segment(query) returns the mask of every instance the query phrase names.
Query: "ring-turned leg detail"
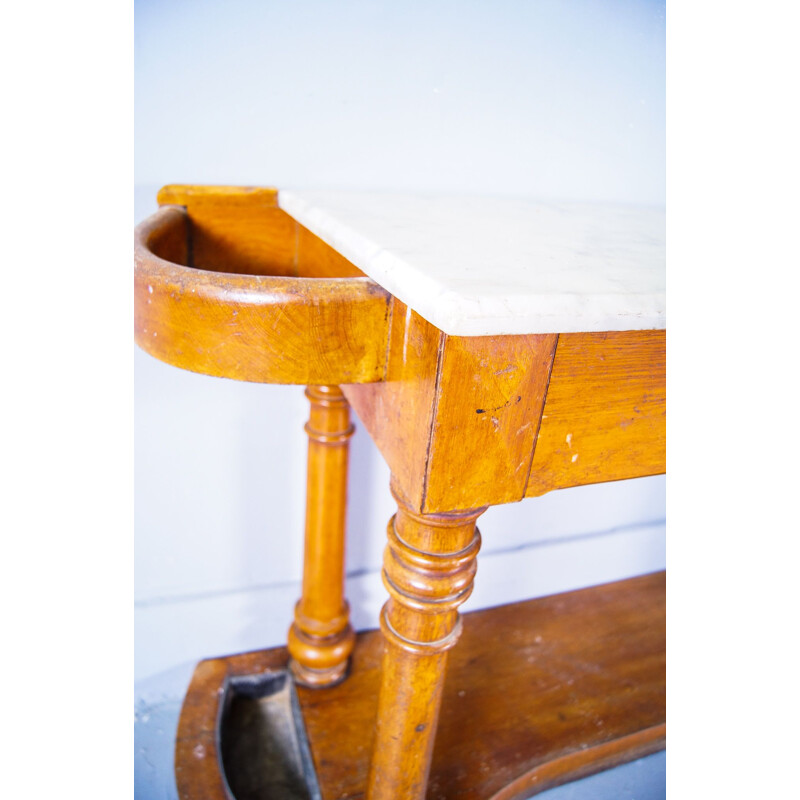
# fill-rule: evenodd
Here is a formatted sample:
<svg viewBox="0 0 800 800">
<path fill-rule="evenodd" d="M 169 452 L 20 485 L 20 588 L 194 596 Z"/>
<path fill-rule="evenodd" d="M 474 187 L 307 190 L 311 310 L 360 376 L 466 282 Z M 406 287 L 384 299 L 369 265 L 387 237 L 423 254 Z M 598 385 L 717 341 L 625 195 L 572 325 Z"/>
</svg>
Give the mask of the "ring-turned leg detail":
<svg viewBox="0 0 800 800">
<path fill-rule="evenodd" d="M 309 437 L 304 562 L 302 595 L 295 608 L 294 621 L 288 634 L 288 648 L 291 656 L 290 667 L 298 683 L 311 687 L 332 686 L 345 677 L 355 638 L 349 619 L 349 608 L 344 596 L 344 561 L 347 478 L 349 439 L 355 431 L 351 423 L 348 403 L 338 386 L 309 386 L 305 392 L 311 404 L 310 417 L 305 429 Z"/>
<path fill-rule="evenodd" d="M 388 544 L 384 557 L 383 581 L 391 596 L 381 612 L 380 622 L 385 641 L 376 731 L 367 794 L 369 800 L 423 800 L 425 793 L 438 718 L 448 650 L 456 644 L 462 627 L 457 608 L 471 595 L 481 537 L 475 523 L 484 508 L 450 514 L 419 515 L 407 508 L 395 492 L 399 510 L 387 526 Z"/>
</svg>

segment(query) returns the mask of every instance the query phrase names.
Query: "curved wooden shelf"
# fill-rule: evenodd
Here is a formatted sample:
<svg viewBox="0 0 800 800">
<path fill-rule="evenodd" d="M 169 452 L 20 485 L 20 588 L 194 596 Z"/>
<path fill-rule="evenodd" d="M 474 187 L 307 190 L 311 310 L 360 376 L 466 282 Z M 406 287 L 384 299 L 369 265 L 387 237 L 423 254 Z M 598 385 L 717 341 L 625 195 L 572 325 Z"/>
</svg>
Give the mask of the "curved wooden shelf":
<svg viewBox="0 0 800 800">
<path fill-rule="evenodd" d="M 658 573 L 615 583 L 466 614 L 463 638 L 450 653 L 427 797 L 439 800 L 520 800 L 555 786 L 664 749 L 665 745 L 665 573 Z M 323 799 L 363 798 L 375 719 L 383 642 L 378 631 L 359 634 L 348 679 L 332 689 L 296 689 Z M 284 647 L 202 662 L 196 669 L 182 709 L 176 745 L 176 780 L 182 800 L 230 800 L 227 781 L 221 769 L 219 728 L 226 685 L 232 678 L 284 669 L 289 655 Z"/>
<path fill-rule="evenodd" d="M 200 226 L 192 216 L 192 206 L 165 205 L 135 230 L 135 342 L 149 354 L 176 367 L 210 375 L 255 382 L 287 384 L 371 383 L 384 379 L 390 302 L 388 293 L 345 262 L 345 277 L 330 276 L 330 263 L 339 266 L 321 242 L 313 243 L 308 232 L 299 235 L 300 226 L 275 207 L 266 205 L 280 221 L 269 230 L 275 216 L 241 215 L 252 224 L 229 240 L 209 234 L 206 219 Z M 278 254 L 306 242 L 304 261 L 288 259 L 297 275 L 287 274 L 287 258 Z M 260 242 L 248 252 L 248 232 L 263 239 L 265 228 L 277 242 L 271 250 Z M 308 256 L 310 240 L 322 257 Z M 314 264 L 319 263 L 323 277 L 314 277 Z"/>
</svg>

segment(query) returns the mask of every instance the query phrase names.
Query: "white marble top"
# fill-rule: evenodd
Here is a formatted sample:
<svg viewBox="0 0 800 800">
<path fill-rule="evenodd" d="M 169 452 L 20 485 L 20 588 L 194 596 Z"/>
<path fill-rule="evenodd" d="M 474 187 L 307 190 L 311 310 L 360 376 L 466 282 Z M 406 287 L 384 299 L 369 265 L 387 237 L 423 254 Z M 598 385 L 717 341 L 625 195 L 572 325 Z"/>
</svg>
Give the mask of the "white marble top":
<svg viewBox="0 0 800 800">
<path fill-rule="evenodd" d="M 632 206 L 542 202 L 530 199 L 515 198 L 305 191 L 279 191 L 279 206 L 344 256 L 375 281 L 445 333 L 459 336 L 657 329 L 665 329 L 665 210 Z"/>
</svg>

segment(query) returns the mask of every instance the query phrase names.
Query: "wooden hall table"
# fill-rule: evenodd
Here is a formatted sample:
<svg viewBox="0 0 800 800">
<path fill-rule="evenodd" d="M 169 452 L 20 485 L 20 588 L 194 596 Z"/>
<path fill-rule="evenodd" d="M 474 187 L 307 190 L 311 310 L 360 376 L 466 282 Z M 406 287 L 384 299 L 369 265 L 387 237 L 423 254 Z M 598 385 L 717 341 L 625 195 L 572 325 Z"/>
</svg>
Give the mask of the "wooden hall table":
<svg viewBox="0 0 800 800">
<path fill-rule="evenodd" d="M 182 797 L 264 797 L 264 774 L 232 775 L 231 735 L 221 733 L 241 676 L 270 674 L 290 664 L 310 745 L 302 761 L 307 785 L 280 796 L 393 798 L 457 797 L 524 797 L 551 785 L 659 749 L 664 743 L 663 576 L 653 576 L 540 601 L 471 614 L 462 645 L 453 650 L 447 688 L 472 680 L 457 698 L 495 687 L 480 705 L 505 710 L 494 722 L 464 701 L 460 723 L 455 702 L 442 703 L 448 654 L 463 633 L 458 608 L 471 593 L 481 538 L 475 523 L 486 508 L 570 486 L 657 474 L 665 470 L 664 213 L 655 209 L 544 203 L 518 199 L 280 192 L 270 189 L 170 186 L 159 192 L 160 210 L 136 230 L 135 340 L 152 355 L 181 368 L 240 380 L 306 384 L 311 407 L 303 590 L 285 649 L 201 662 L 186 696 L 176 747 L 176 772 Z M 389 598 L 380 616 L 381 634 L 353 634 L 344 593 L 345 495 L 351 406 L 390 466 L 397 513 L 388 525 L 383 575 Z M 474 722 L 493 743 L 471 741 L 466 729 Z M 459 737 L 473 742 L 467 756 L 454 750 Z M 550 650 L 534 652 L 546 629 Z M 442 733 L 431 772 L 437 723 Z M 257 757 L 245 739 L 239 750 Z"/>
</svg>

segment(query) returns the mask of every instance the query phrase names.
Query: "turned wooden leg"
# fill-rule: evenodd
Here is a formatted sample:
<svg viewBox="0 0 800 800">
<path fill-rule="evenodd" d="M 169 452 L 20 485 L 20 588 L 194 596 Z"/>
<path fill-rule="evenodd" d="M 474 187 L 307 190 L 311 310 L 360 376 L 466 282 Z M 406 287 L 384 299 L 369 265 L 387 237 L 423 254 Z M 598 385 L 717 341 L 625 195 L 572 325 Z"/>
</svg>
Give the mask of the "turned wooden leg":
<svg viewBox="0 0 800 800">
<path fill-rule="evenodd" d="M 371 762 L 367 796 L 369 800 L 423 800 L 425 793 L 438 718 L 448 650 L 455 644 L 460 634 L 461 624 L 457 609 L 470 595 L 477 566 L 476 558 L 480 545 L 480 534 L 474 523 L 485 508 L 450 514 L 422 515 L 411 512 L 393 490 L 399 509 L 388 525 L 388 544 L 384 557 L 383 580 L 391 596 L 381 612 L 380 622 L 385 641 L 375 741 Z"/>
<path fill-rule="evenodd" d="M 309 386 L 305 392 L 311 404 L 309 422 L 304 426 L 309 438 L 308 454 L 304 565 L 302 595 L 295 608 L 294 621 L 288 634 L 288 648 L 291 656 L 290 667 L 298 683 L 311 687 L 330 686 L 344 679 L 355 638 L 349 619 L 349 607 L 344 597 L 344 567 L 348 440 L 355 430 L 350 422 L 349 406 L 338 386 Z"/>
</svg>

